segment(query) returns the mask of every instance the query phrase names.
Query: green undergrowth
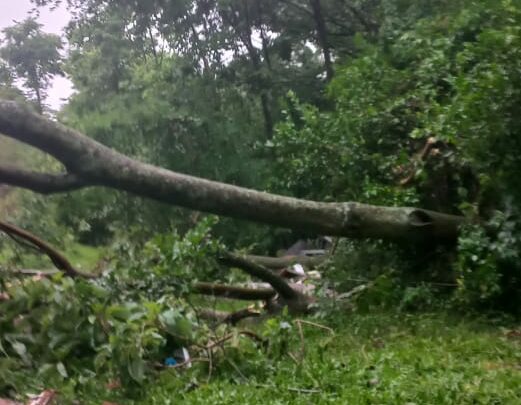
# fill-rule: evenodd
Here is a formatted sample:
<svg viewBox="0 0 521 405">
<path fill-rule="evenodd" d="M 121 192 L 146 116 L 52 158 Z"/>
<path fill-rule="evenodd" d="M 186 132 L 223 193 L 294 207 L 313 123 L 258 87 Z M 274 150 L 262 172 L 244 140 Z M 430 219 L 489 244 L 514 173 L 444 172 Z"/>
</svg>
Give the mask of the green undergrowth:
<svg viewBox="0 0 521 405">
<path fill-rule="evenodd" d="M 103 388 L 106 381 L 88 384 L 76 392 L 85 403 L 99 404 L 103 399 L 125 404 L 237 404 L 324 404 L 328 403 L 373 404 L 519 404 L 521 400 L 521 339 L 512 331 L 516 329 L 516 323 L 487 319 L 478 320 L 439 312 L 422 314 L 384 313 L 344 315 L 324 324 L 332 328 L 335 334 L 316 326 L 302 324 L 304 341 L 300 338 L 295 320 L 271 319 L 262 328 L 263 334 L 271 339 L 268 349 L 255 350 L 252 343 L 251 350 L 228 348 L 225 355 L 212 370 L 210 376 L 207 363 L 197 363 L 189 370 L 167 369 L 146 385 L 137 387 L 132 394 L 135 399 L 129 399 L 129 392 L 110 391 Z M 305 356 L 300 355 L 303 347 Z"/>
<path fill-rule="evenodd" d="M 67 249 L 68 258 L 73 265 L 85 271 L 91 271 L 97 266 L 99 261 L 102 257 L 102 250 L 97 248 L 82 244 L 75 243 Z"/>
</svg>

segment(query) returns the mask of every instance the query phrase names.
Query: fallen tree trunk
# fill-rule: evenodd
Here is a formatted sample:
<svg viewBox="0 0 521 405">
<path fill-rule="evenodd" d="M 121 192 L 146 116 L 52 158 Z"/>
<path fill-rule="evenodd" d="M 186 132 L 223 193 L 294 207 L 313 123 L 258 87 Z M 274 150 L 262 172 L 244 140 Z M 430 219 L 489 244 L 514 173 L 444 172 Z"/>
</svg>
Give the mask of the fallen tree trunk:
<svg viewBox="0 0 521 405">
<path fill-rule="evenodd" d="M 243 188 L 181 174 L 140 162 L 115 151 L 74 130 L 32 112 L 28 109 L 13 102 L 0 100 L 0 133 L 27 144 L 49 154 L 61 162 L 67 171 L 62 174 L 52 174 L 38 173 L 6 166 L 0 166 L 0 183 L 21 187 L 41 193 L 52 193 L 69 191 L 88 186 L 103 186 L 187 208 L 226 216 L 295 229 L 310 231 L 317 234 L 342 236 L 356 238 L 372 238 L 392 240 L 404 240 L 455 241 L 464 218 L 416 208 L 404 207 L 382 207 L 352 202 L 338 203 L 327 203 L 303 200 Z"/>
</svg>

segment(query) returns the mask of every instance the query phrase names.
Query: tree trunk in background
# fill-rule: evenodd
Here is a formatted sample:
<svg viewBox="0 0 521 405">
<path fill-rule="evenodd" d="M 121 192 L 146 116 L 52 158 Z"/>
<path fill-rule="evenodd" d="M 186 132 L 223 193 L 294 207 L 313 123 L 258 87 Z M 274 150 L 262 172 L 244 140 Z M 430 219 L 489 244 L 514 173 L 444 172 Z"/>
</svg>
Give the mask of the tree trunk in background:
<svg viewBox="0 0 521 405">
<path fill-rule="evenodd" d="M 266 137 L 268 140 L 273 138 L 273 127 L 274 126 L 273 121 L 270 104 L 269 97 L 267 93 L 263 91 L 260 97 L 261 101 L 261 105 L 264 119 Z"/>
<path fill-rule="evenodd" d="M 53 156 L 61 162 L 68 171 L 64 174 L 41 174 L 6 166 L 0 166 L 0 183 L 26 188 L 41 193 L 48 193 L 68 191 L 87 186 L 103 186 L 132 193 L 136 195 L 195 210 L 283 227 L 308 231 L 317 234 L 342 236 L 356 238 L 373 238 L 400 241 L 436 241 L 455 242 L 464 218 L 411 207 L 384 207 L 352 202 L 324 203 L 277 195 L 208 180 L 174 172 L 135 160 L 111 149 L 89 138 L 74 130 L 52 121 L 10 101 L 0 101 L 0 133 L 30 145 Z"/>
<path fill-rule="evenodd" d="M 334 73 L 331 56 L 331 50 L 329 45 L 327 29 L 323 14 L 321 5 L 320 0 L 310 0 L 310 4 L 313 11 L 313 16 L 316 30 L 317 34 L 317 39 L 322 49 L 324 60 L 324 64 L 326 71 L 326 78 L 328 82 L 333 78 Z"/>
<path fill-rule="evenodd" d="M 37 101 L 37 111 L 41 114 L 43 114 L 43 109 L 41 93 L 39 88 L 37 87 L 36 86 L 34 90 L 36 95 Z"/>
<path fill-rule="evenodd" d="M 266 137 L 267 139 L 271 139 L 273 135 L 273 129 L 274 125 L 272 111 L 270 103 L 270 90 L 264 87 L 263 71 L 262 66 L 262 61 L 259 50 L 254 45 L 252 39 L 252 23 L 247 2 L 244 2 L 244 11 L 246 28 L 242 30 L 241 26 L 242 22 L 237 20 L 236 15 L 229 16 L 229 20 L 232 26 L 234 26 L 248 52 L 253 69 L 256 78 L 262 79 L 261 88 L 255 90 L 259 95 L 264 122 Z M 257 88 L 257 84 L 253 86 L 253 82 L 249 84 L 252 86 Z"/>
</svg>

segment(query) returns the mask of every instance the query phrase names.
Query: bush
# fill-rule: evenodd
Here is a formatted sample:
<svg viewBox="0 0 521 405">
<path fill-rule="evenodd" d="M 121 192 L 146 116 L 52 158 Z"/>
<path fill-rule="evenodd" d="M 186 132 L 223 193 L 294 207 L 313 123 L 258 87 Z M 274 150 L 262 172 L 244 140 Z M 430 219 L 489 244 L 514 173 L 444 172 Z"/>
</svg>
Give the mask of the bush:
<svg viewBox="0 0 521 405">
<path fill-rule="evenodd" d="M 496 309 L 507 309 L 518 313 L 521 302 L 521 267 L 520 263 L 521 241 L 521 224 L 517 216 L 497 212 L 487 226 L 475 225 L 468 226 L 463 230 L 459 239 L 458 250 L 458 256 L 455 266 L 459 286 L 456 297 L 459 302 L 483 308 Z"/>
</svg>

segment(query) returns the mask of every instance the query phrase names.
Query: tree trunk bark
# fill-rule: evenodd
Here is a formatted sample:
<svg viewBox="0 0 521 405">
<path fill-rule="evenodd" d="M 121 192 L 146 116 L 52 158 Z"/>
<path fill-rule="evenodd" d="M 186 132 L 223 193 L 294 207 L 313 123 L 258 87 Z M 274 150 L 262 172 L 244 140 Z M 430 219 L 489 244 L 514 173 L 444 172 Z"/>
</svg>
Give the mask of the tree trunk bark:
<svg viewBox="0 0 521 405">
<path fill-rule="evenodd" d="M 103 186 L 128 192 L 174 205 L 205 212 L 326 235 L 336 235 L 355 238 L 373 238 L 390 240 L 427 241 L 455 241 L 464 218 L 411 207 L 384 207 L 351 202 L 327 203 L 304 200 L 261 192 L 178 173 L 140 162 L 108 148 L 74 130 L 50 120 L 12 102 L 0 100 L 0 133 L 30 145 L 51 155 L 63 163 L 68 172 L 64 175 L 43 174 L 0 166 L 0 182 L 44 193 L 59 192 L 87 186 Z"/>
</svg>

